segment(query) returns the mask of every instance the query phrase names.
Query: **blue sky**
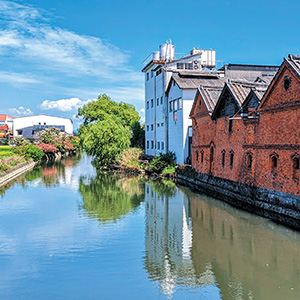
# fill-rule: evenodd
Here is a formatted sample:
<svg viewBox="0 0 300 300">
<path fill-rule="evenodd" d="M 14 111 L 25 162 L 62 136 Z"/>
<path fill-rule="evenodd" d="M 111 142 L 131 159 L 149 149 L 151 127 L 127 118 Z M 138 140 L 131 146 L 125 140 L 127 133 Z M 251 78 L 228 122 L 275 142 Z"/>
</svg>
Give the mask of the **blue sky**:
<svg viewBox="0 0 300 300">
<path fill-rule="evenodd" d="M 177 57 L 189 52 L 194 47 L 216 50 L 219 63 L 236 63 L 280 65 L 284 57 L 290 53 L 300 54 L 299 16 L 300 1 L 197 1 L 193 0 L 177 1 L 112 0 L 108 1 L 96 0 L 56 0 L 0 1 L 0 113 L 7 113 L 17 116 L 42 113 L 73 118 L 79 107 L 105 93 L 117 101 L 124 101 L 134 105 L 143 116 L 144 78 L 140 71 L 142 61 L 153 51 L 158 50 L 158 46 L 171 38 L 176 47 Z"/>
</svg>

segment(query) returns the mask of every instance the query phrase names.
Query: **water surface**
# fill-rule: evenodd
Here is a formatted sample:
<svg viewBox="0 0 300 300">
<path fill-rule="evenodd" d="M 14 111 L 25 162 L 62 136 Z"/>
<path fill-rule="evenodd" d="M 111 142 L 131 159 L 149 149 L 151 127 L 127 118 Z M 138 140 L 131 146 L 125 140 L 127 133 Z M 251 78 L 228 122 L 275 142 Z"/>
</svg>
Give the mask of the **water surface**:
<svg viewBox="0 0 300 300">
<path fill-rule="evenodd" d="M 7 299 L 273 299 L 300 299 L 300 234 L 270 221 L 238 210 L 226 204 L 203 195 L 193 193 L 190 189 L 176 186 L 171 182 L 148 181 L 142 178 L 131 178 L 103 173 L 97 175 L 89 157 L 83 154 L 82 158 L 70 158 L 51 166 L 38 168 L 0 191 L 0 299 Z"/>
</svg>

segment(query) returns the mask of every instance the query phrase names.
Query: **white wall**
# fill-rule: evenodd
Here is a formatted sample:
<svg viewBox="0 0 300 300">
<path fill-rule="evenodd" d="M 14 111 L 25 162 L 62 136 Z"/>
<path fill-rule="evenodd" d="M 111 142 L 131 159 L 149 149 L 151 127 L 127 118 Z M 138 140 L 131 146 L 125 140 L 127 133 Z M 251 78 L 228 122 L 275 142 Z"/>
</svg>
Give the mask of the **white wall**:
<svg viewBox="0 0 300 300">
<path fill-rule="evenodd" d="M 13 135 L 18 137 L 17 130 L 20 129 L 31 126 L 36 125 L 44 125 L 45 122 L 47 126 L 48 125 L 65 126 L 65 132 L 69 134 L 73 134 L 73 123 L 70 119 L 58 117 L 44 115 L 42 114 L 43 115 L 30 116 L 17 118 L 13 119 Z"/>
</svg>

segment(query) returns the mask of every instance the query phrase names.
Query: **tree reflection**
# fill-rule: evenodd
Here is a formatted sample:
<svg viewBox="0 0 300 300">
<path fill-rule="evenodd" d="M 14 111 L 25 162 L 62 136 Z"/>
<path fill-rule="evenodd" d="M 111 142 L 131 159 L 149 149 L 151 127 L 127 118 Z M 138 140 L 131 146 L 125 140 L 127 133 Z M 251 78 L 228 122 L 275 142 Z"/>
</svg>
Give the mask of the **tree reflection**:
<svg viewBox="0 0 300 300">
<path fill-rule="evenodd" d="M 81 177 L 79 181 L 79 190 L 83 198 L 83 207 L 86 211 L 87 215 L 93 218 L 97 218 L 101 222 L 116 221 L 130 212 L 134 211 L 140 204 L 140 203 L 144 198 L 144 184 L 140 179 L 135 177 L 131 178 L 120 177 L 105 173 L 99 173 L 96 178 L 91 178 Z"/>
</svg>

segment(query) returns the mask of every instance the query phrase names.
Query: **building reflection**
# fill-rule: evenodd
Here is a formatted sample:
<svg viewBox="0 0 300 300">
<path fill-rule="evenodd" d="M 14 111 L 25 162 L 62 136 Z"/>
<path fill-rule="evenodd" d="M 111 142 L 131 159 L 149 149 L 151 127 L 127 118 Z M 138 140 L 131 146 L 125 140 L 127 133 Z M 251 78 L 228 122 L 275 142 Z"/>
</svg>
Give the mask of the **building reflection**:
<svg viewBox="0 0 300 300">
<path fill-rule="evenodd" d="M 215 279 L 211 269 L 211 264 L 207 264 L 204 271 L 197 276 L 193 265 L 192 254 L 191 250 L 193 237 L 192 226 L 192 220 L 190 217 L 191 210 L 188 199 L 185 194 L 174 185 L 170 187 L 170 183 L 166 185 L 155 182 L 146 182 L 145 198 L 146 218 L 145 222 L 146 226 L 145 241 L 146 252 L 145 261 L 145 266 L 151 279 L 159 281 L 161 292 L 171 298 L 175 291 L 177 284 L 183 284 L 189 286 L 214 285 Z"/>
<path fill-rule="evenodd" d="M 176 188 L 172 194 L 157 193 L 151 183 L 146 183 L 145 203 L 146 209 L 146 222 L 145 245 L 146 249 L 145 266 L 151 279 L 158 281 L 162 292 L 171 298 L 178 286 L 183 285 L 197 288 L 213 286 L 219 289 L 220 299 L 250 300 L 255 299 L 300 299 L 300 263 L 298 258 L 300 249 L 300 234 L 284 227 L 275 224 L 267 220 L 233 208 L 220 201 L 202 195 L 196 194 L 185 188 Z"/>
</svg>

